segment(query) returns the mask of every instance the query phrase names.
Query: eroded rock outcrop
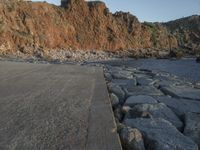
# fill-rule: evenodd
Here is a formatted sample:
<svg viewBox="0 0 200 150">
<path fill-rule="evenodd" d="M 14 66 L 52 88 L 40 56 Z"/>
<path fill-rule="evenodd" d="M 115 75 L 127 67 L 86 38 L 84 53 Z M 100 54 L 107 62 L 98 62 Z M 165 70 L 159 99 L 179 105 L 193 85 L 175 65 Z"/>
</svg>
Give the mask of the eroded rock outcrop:
<svg viewBox="0 0 200 150">
<path fill-rule="evenodd" d="M 61 7 L 56 6 L 45 3 L 10 1 L 6 1 L 0 2 L 0 54 L 5 55 L 12 54 L 16 55 L 21 53 L 34 56 L 45 57 L 53 49 L 62 49 L 75 50 L 79 49 L 86 50 L 103 50 L 116 51 L 129 50 L 134 55 L 138 55 L 142 53 L 150 55 L 158 55 L 149 50 L 150 49 L 168 49 L 177 47 L 176 39 L 161 25 L 157 24 L 151 27 L 149 25 L 141 24 L 136 17 L 128 13 L 118 12 L 114 14 L 110 13 L 104 2 L 86 2 L 83 0 L 70 0 Z M 141 51 L 141 49 L 148 49 L 144 51 Z"/>
<path fill-rule="evenodd" d="M 191 54 L 196 54 L 196 55 L 200 54 L 200 16 L 198 15 L 195 15 L 191 16 L 183 18 L 168 22 L 164 24 L 173 35 L 177 38 L 179 47 L 182 47 L 184 50 L 185 48 L 187 52 Z"/>
</svg>

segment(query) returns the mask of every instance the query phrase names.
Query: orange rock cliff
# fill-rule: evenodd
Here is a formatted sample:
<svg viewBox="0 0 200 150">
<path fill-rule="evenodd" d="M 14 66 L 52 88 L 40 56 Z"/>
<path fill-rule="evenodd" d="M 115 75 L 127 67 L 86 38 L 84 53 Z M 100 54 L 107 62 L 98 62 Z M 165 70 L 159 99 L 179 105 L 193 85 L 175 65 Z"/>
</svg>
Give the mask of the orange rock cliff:
<svg viewBox="0 0 200 150">
<path fill-rule="evenodd" d="M 103 2 L 98 1 L 88 2 L 81 0 L 69 0 L 62 3 L 62 6 L 57 6 L 41 2 L 31 2 L 11 0 L 0 2 L 0 54 L 2 55 L 13 54 L 19 51 L 23 53 L 34 53 L 35 49 L 66 49 L 74 50 L 78 49 L 85 50 L 107 50 L 111 51 L 141 49 L 151 48 L 162 49 L 168 49 L 177 48 L 178 44 L 176 38 L 162 25 L 158 23 L 140 23 L 136 17 L 129 13 L 119 12 L 112 14 Z"/>
</svg>

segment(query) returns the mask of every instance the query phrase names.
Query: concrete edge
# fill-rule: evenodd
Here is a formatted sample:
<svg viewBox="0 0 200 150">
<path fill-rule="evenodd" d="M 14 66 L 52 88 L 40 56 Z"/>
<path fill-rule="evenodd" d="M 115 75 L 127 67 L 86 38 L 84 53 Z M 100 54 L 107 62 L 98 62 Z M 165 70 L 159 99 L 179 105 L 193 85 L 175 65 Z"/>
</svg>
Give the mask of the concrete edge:
<svg viewBox="0 0 200 150">
<path fill-rule="evenodd" d="M 114 119 L 114 115 L 109 97 L 109 96 L 102 68 L 96 68 L 97 76 L 95 80 L 95 85 L 93 94 L 91 102 L 91 106 L 90 111 L 89 120 L 88 135 L 86 145 L 86 150 L 122 150 L 122 148 L 119 136 L 117 132 L 117 128 L 116 123 Z"/>
</svg>

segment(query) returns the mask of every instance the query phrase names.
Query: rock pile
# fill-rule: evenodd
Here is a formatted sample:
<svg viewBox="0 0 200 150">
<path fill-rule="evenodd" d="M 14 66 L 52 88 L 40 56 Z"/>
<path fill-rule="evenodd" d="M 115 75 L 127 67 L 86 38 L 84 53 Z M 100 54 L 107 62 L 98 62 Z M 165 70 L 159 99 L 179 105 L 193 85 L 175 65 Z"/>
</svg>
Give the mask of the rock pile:
<svg viewBox="0 0 200 150">
<path fill-rule="evenodd" d="M 141 69 L 123 66 L 115 66 L 105 65 L 105 76 L 110 94 L 111 101 L 119 133 L 124 150 L 142 150 L 146 149 L 151 150 L 198 150 L 200 146 L 200 88 L 193 83 L 165 72 Z"/>
</svg>

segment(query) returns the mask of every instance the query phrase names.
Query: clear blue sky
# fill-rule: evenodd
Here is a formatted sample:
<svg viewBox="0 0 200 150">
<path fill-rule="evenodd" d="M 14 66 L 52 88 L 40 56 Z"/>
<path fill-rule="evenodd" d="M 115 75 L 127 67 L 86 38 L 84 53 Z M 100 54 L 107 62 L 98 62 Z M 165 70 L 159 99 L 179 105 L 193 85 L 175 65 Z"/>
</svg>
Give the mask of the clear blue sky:
<svg viewBox="0 0 200 150">
<path fill-rule="evenodd" d="M 137 16 L 140 21 L 163 22 L 165 22 L 171 20 L 196 14 L 200 15 L 200 0 L 101 0 L 105 2 L 110 11 L 114 13 L 115 12 L 121 10 L 123 11 L 132 13 L 132 14 Z M 47 2 L 57 4 L 55 5 L 60 5 L 60 0 L 46 0 Z M 35 1 L 40 1 L 38 0 L 32 0 Z"/>
</svg>

